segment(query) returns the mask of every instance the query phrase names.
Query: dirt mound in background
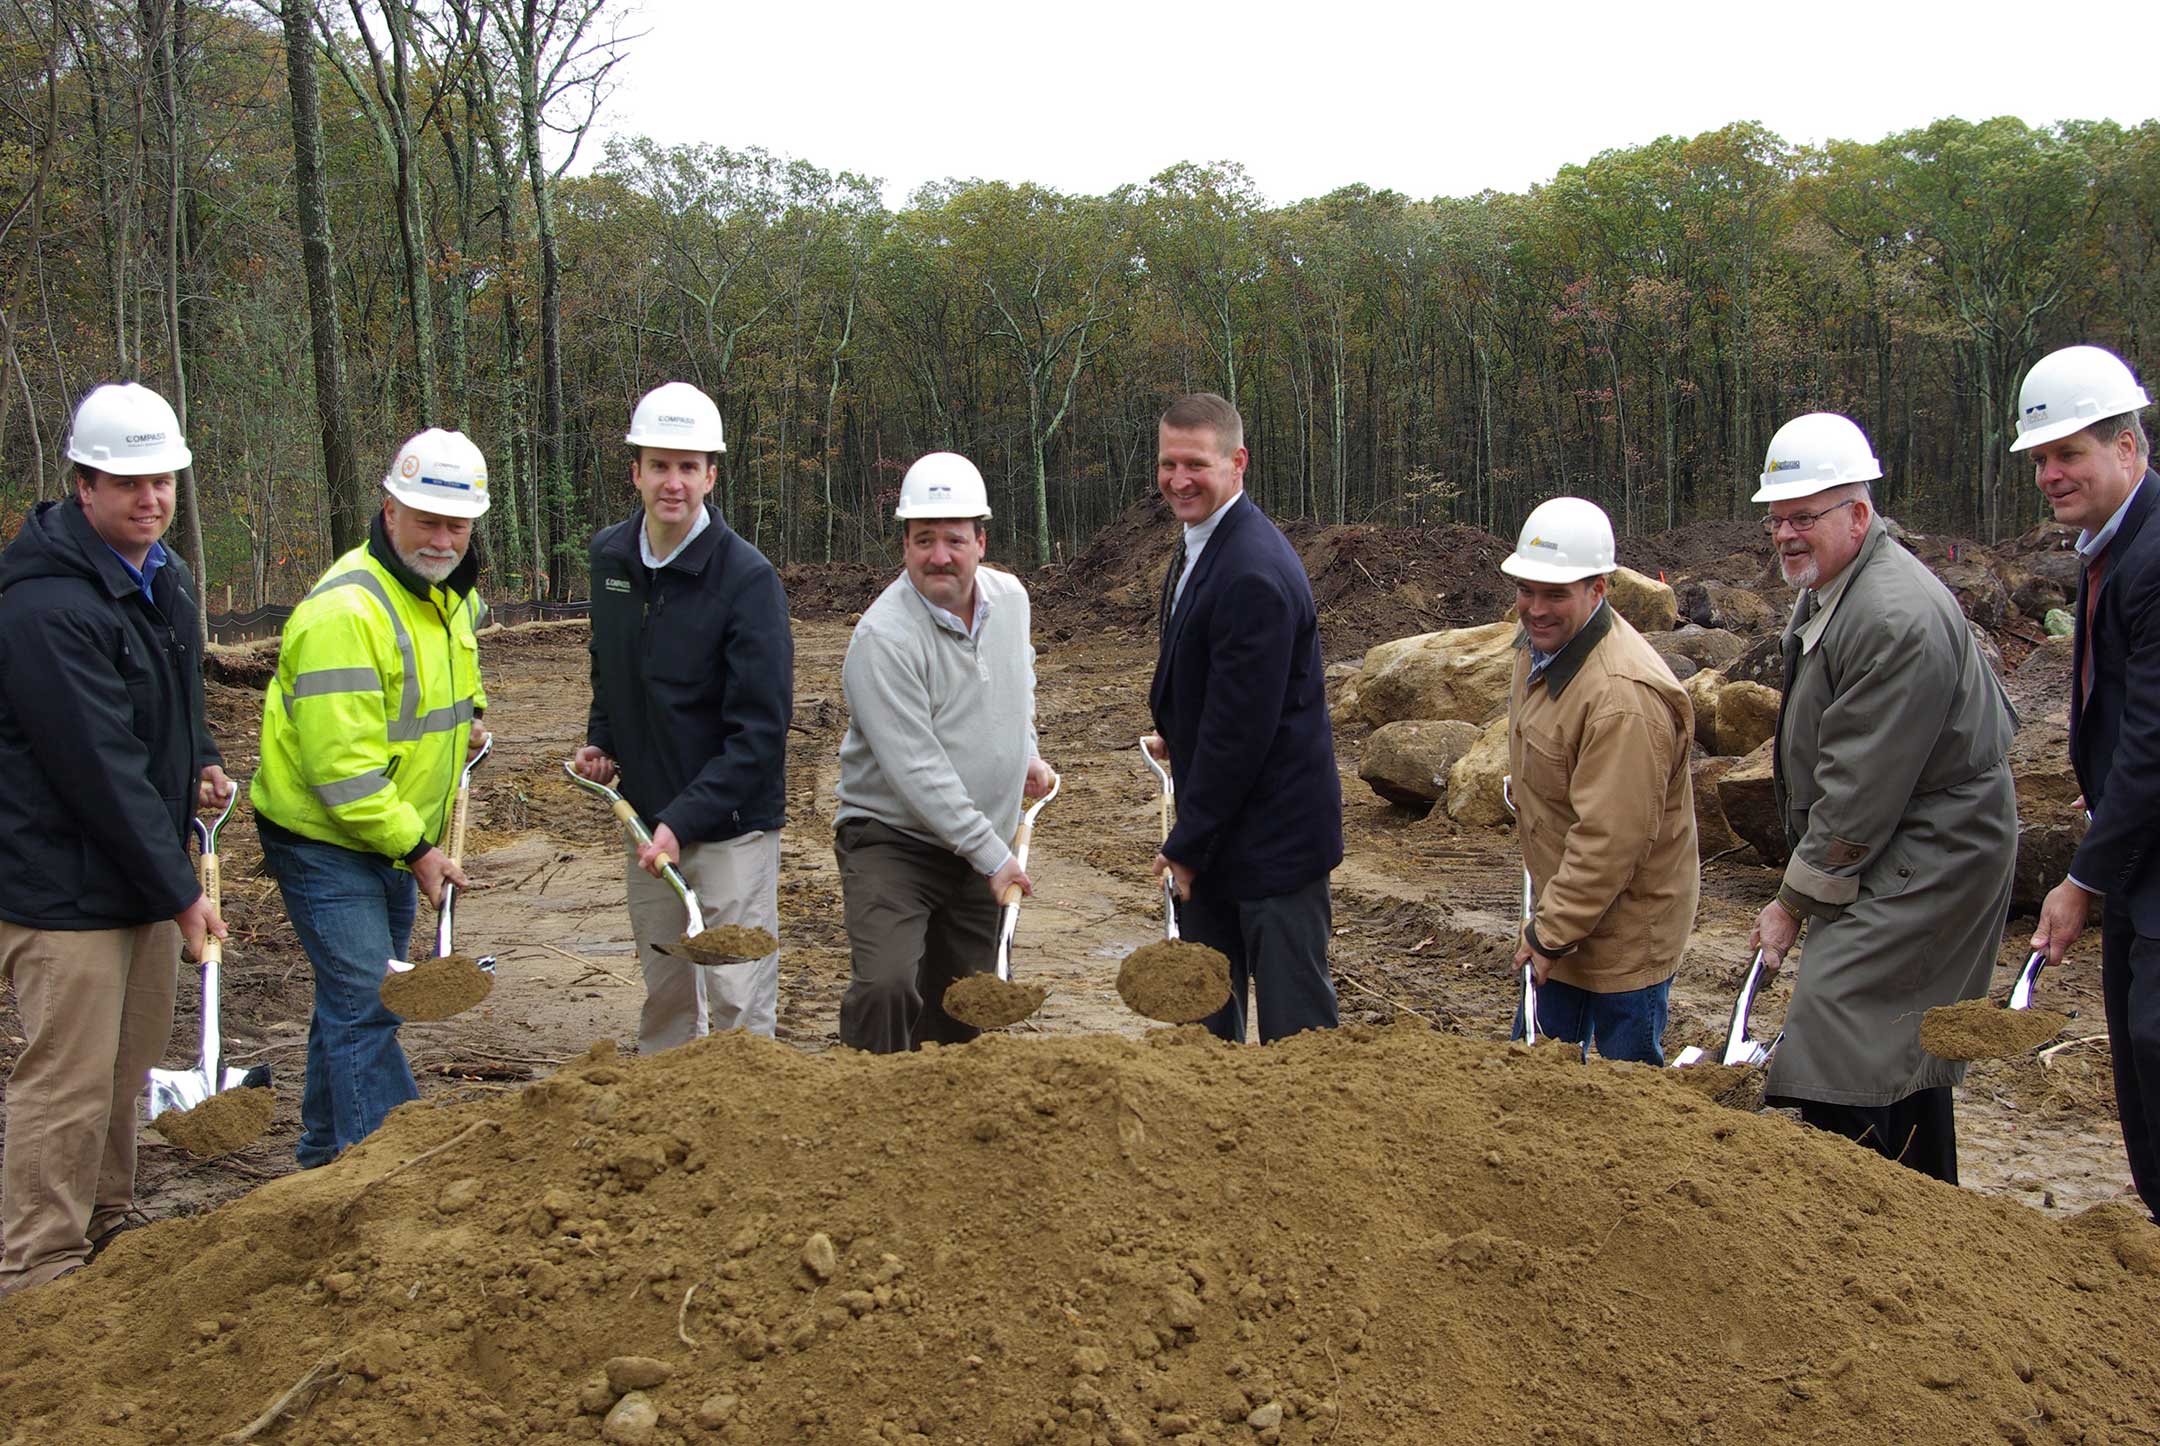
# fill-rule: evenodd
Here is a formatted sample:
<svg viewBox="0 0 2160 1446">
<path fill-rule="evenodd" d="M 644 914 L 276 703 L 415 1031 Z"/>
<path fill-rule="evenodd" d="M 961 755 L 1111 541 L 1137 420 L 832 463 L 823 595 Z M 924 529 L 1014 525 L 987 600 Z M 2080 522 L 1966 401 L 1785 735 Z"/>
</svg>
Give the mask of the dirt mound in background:
<svg viewBox="0 0 2160 1446">
<path fill-rule="evenodd" d="M 2096 1211 L 2063 1228 L 2025 1209 L 1930 1182 L 1833 1137 L 1718 1107 L 1659 1071 L 1452 1039 L 1420 1026 L 1311 1033 L 1265 1050 L 1225 1046 L 1190 1028 L 1127 1040 L 996 1037 L 913 1056 L 811 1055 L 737 1033 L 632 1063 L 602 1048 L 513 1096 L 445 1109 L 409 1105 L 336 1165 L 279 1180 L 213 1213 L 129 1233 L 89 1270 L 0 1303 L 0 1388 L 20 1441 L 205 1441 L 238 1429 L 310 1372 L 321 1388 L 285 1433 L 298 1441 L 585 1441 L 609 1411 L 656 1420 L 655 1441 L 922 1440 L 1117 1442 L 1626 1440 L 1940 1442 L 2122 1439 L 2160 1427 L 2160 1366 L 2135 1349 L 2160 1307 L 2153 1229 L 2125 1210 Z"/>
<path fill-rule="evenodd" d="M 840 562 L 825 564 L 792 564 L 779 570 L 791 617 L 803 618 L 842 616 L 863 612 L 902 570 L 896 562 L 889 566 L 852 562 Z"/>
<path fill-rule="evenodd" d="M 1513 586 L 1497 569 L 1511 545 L 1477 529 L 1442 523 L 1425 527 L 1327 526 L 1303 519 L 1278 524 L 1301 558 L 1312 587 L 1327 655 L 1357 654 L 1374 643 L 1413 634 L 1492 621 L 1513 604 Z M 1138 500 L 1096 534 L 1087 548 L 1067 566 L 1039 570 L 1028 579 L 1039 608 L 1068 628 L 1093 622 L 1148 627 L 1158 606 L 1163 575 L 1176 546 L 1176 523 L 1158 494 Z"/>
<path fill-rule="evenodd" d="M 1773 550 L 1757 516 L 1720 521 L 1706 521 L 1663 532 L 1618 540 L 1618 561 L 1653 578 L 1663 574 L 1671 585 L 1696 577 L 1759 590 L 1769 580 Z"/>
</svg>

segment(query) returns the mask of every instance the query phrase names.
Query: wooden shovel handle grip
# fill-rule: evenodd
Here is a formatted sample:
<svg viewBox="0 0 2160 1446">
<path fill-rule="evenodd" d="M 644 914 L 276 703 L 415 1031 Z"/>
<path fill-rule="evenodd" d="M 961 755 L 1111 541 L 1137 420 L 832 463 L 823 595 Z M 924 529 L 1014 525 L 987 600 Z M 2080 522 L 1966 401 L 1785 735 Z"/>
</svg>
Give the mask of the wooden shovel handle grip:
<svg viewBox="0 0 2160 1446">
<path fill-rule="evenodd" d="M 199 871 L 201 886 L 204 894 L 213 908 L 221 908 L 221 873 L 218 855 L 213 852 L 199 856 Z"/>
<path fill-rule="evenodd" d="M 1031 821 L 1023 819 L 1014 837 L 1012 848 L 1013 856 L 1024 874 L 1034 828 Z M 1000 908 L 1017 904 L 1023 896 L 1020 885 L 1015 881 L 1002 894 L 999 900 Z"/>
<path fill-rule="evenodd" d="M 452 864 L 461 867 L 466 838 L 469 813 L 470 793 L 469 786 L 461 786 L 455 797 L 447 840 L 448 846 L 447 853 Z"/>
<path fill-rule="evenodd" d="M 609 805 L 613 814 L 641 845 L 652 841 L 649 831 L 645 828 L 634 807 L 626 800 L 618 798 Z"/>
</svg>

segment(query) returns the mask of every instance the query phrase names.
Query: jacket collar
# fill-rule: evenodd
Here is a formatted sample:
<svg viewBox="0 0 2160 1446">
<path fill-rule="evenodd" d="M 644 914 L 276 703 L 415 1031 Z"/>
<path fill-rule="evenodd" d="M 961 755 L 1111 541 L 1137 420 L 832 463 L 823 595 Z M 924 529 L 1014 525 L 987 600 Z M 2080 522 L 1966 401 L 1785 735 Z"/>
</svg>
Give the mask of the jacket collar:
<svg viewBox="0 0 2160 1446">
<path fill-rule="evenodd" d="M 78 560 L 116 600 L 131 595 L 141 596 L 141 590 L 135 580 L 128 575 L 126 564 L 93 528 L 78 502 L 71 497 L 63 497 L 55 505 L 63 533 L 78 555 Z"/>
<path fill-rule="evenodd" d="M 420 601 L 432 601 L 433 586 L 405 565 L 398 557 L 388 538 L 382 514 L 377 511 L 371 523 L 368 550 L 375 562 Z M 466 553 L 457 566 L 439 586 L 456 597 L 463 597 L 472 591 L 480 569 L 478 531 L 476 526 Z"/>
<path fill-rule="evenodd" d="M 663 571 L 679 570 L 694 575 L 701 575 L 731 531 L 724 519 L 709 501 L 704 505 L 710 521 L 708 526 L 667 563 Z M 643 568 L 640 546 L 645 513 L 641 507 L 628 516 L 604 549 L 605 554 L 639 570 Z"/>
<path fill-rule="evenodd" d="M 1191 613 L 1190 601 L 1196 596 L 1196 590 L 1226 552 L 1225 541 L 1258 513 L 1257 505 L 1250 502 L 1249 494 L 1242 490 L 1207 520 L 1214 524 L 1203 545 L 1199 560 L 1191 566 L 1190 575 L 1184 580 L 1184 596 L 1187 602 L 1177 607 L 1164 641 L 1174 637 L 1181 631 L 1184 621 Z"/>
<path fill-rule="evenodd" d="M 1885 544 L 1889 534 L 1879 512 L 1870 521 L 1868 531 L 1852 561 L 1829 584 L 1803 590 L 1801 597 L 1796 599 L 1781 638 L 1781 645 L 1800 641 L 1801 630 L 1821 617 L 1822 624 L 1814 628 L 1817 639 L 1828 621 L 1828 611 L 1841 602 L 1851 583 Z M 1807 619 L 1801 618 L 1801 608 L 1810 593 L 1815 596 Z M 1806 650 L 1812 650 L 1813 640 L 1805 641 Z"/>
<path fill-rule="evenodd" d="M 1603 601 L 1573 638 L 1556 653 L 1540 675 L 1550 697 L 1557 699 L 1576 675 L 1600 642 L 1611 629 L 1615 613 L 1608 598 Z M 1528 649 L 1528 633 L 1519 630 L 1516 646 Z"/>
</svg>

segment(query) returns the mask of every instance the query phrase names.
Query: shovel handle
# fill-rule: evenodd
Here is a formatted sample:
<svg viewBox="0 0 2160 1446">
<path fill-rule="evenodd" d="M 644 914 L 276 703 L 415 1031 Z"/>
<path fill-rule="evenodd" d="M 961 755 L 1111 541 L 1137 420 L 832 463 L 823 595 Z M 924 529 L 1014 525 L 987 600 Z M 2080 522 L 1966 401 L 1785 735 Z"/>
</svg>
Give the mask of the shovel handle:
<svg viewBox="0 0 2160 1446">
<path fill-rule="evenodd" d="M 618 796 L 610 802 L 611 811 L 623 827 L 627 829 L 641 846 L 649 846 L 653 841 L 652 835 L 639 817 L 635 808 L 626 800 Z"/>
<path fill-rule="evenodd" d="M 461 867 L 467 832 L 470 800 L 470 783 L 462 783 L 455 796 L 449 828 L 447 832 L 447 853 L 451 864 Z"/>
</svg>

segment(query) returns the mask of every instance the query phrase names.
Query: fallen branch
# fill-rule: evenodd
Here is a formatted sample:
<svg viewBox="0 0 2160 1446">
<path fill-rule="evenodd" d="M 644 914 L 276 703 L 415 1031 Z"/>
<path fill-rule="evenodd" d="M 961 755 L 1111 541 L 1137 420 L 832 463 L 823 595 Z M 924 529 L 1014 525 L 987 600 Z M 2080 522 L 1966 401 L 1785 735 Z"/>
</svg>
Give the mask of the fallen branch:
<svg viewBox="0 0 2160 1446">
<path fill-rule="evenodd" d="M 692 1284 L 687 1291 L 678 1309 L 677 1334 L 680 1342 L 693 1349 L 697 1348 L 698 1342 L 687 1335 L 685 1325 L 687 1312 L 692 1298 L 698 1288 L 698 1284 Z"/>
<path fill-rule="evenodd" d="M 1439 1021 L 1424 1013 L 1386 994 L 1363 983 L 1353 975 L 1338 972 L 1337 977 L 1354 988 L 1380 999 L 1395 1008 L 1424 1020 L 1436 1028 L 1442 1027 Z"/>
<path fill-rule="evenodd" d="M 530 941 L 509 941 L 506 947 L 523 948 L 536 948 L 556 955 L 566 960 L 579 964 L 588 971 L 603 974 L 627 985 L 635 983 L 587 957 L 542 941 Z"/>
<path fill-rule="evenodd" d="M 223 1440 L 233 1446 L 253 1440 L 288 1414 L 304 1410 L 318 1392 L 339 1377 L 335 1356 L 326 1356 L 317 1362 L 246 1427 L 225 1436 Z"/>
<path fill-rule="evenodd" d="M 371 1188 L 418 1164 L 449 1149 L 474 1134 L 499 1129 L 500 1123 L 490 1119 L 477 1121 L 447 1140 L 394 1167 L 368 1184 L 367 1188 Z"/>
<path fill-rule="evenodd" d="M 2077 1037 L 2038 1051 L 2036 1058 L 2044 1065 L 2056 1054 L 2069 1049 L 2096 1043 L 2105 1043 L 2108 1037 L 2103 1033 Z"/>
</svg>

